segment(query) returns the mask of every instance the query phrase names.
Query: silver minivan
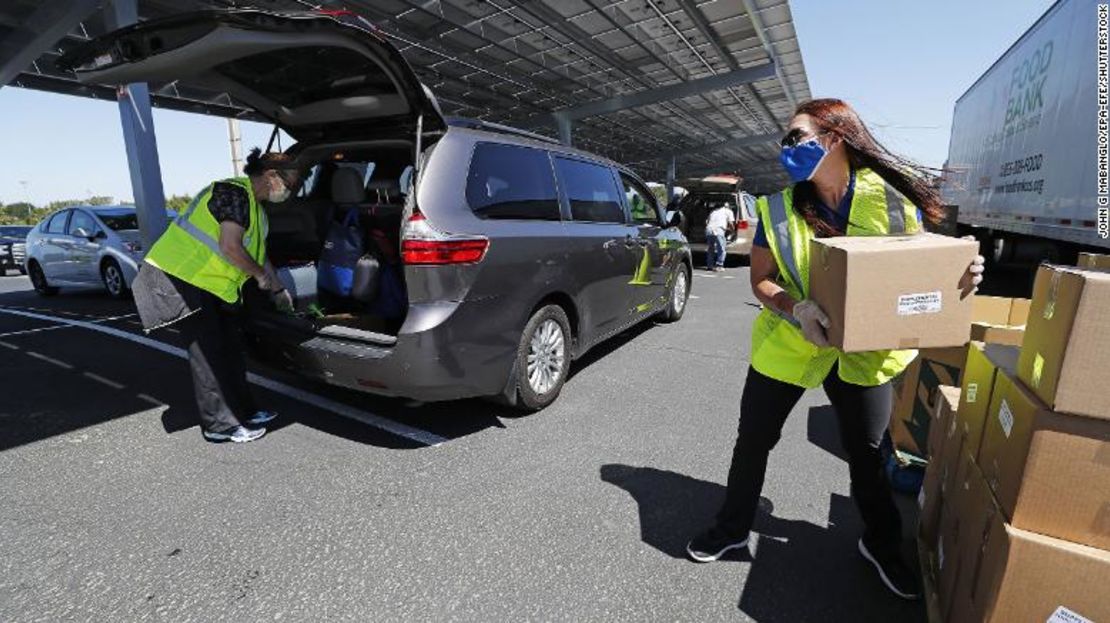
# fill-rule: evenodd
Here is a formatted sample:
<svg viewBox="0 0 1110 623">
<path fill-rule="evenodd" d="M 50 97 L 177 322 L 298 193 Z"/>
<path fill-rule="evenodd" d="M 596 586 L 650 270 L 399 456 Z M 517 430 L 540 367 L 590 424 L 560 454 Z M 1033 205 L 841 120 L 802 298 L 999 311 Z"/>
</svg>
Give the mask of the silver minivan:
<svg viewBox="0 0 1110 623">
<path fill-rule="evenodd" d="M 26 242 L 26 268 L 36 292 L 45 296 L 55 295 L 61 287 L 76 287 L 83 288 L 101 286 L 114 298 L 126 297 L 143 255 L 136 210 L 133 206 L 116 205 L 112 206 L 77 206 L 56 212 L 45 218 L 29 232 Z M 177 215 L 172 212 L 167 212 L 168 219 Z"/>
<path fill-rule="evenodd" d="M 96 84 L 170 83 L 225 93 L 293 137 L 297 143 L 286 150 L 308 179 L 298 195 L 280 204 L 264 204 L 269 221 L 268 256 L 280 270 L 294 276 L 289 288 L 308 311 L 291 315 L 277 311 L 266 297 L 244 293 L 249 339 L 256 357 L 324 382 L 372 393 L 430 401 L 485 396 L 535 411 L 555 400 L 569 374 L 570 362 L 612 336 L 651 318 L 676 322 L 683 314 L 691 287 L 691 254 L 679 228 L 681 213 L 665 214 L 646 185 L 627 167 L 541 136 L 481 121 L 447 118 L 397 49 L 371 23 L 346 11 L 280 12 L 257 10 L 212 10 L 149 21 L 105 35 L 67 53 L 58 63 L 74 68 L 80 81 Z M 373 287 L 358 295 L 314 290 L 333 271 L 327 254 L 347 243 L 364 255 L 352 269 L 364 268 Z M 338 226 L 343 243 L 332 236 Z"/>
</svg>

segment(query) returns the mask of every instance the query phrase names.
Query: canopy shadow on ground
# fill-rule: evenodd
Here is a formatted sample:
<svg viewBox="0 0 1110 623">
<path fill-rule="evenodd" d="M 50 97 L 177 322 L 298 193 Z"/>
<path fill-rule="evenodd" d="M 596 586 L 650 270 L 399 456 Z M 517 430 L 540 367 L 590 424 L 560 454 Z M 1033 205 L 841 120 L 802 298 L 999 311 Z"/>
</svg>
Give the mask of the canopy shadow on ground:
<svg viewBox="0 0 1110 623">
<path fill-rule="evenodd" d="M 763 497 L 755 524 L 756 537 L 753 553 L 728 556 L 722 564 L 750 565 L 745 579 L 738 578 L 738 609 L 755 621 L 777 623 L 804 621 L 925 621 L 924 607 L 918 602 L 907 602 L 889 594 L 855 548 L 862 526 L 850 498 L 831 493 L 827 526 L 773 516 L 773 506 Z M 642 542 L 671 557 L 684 559 L 687 540 L 711 524 L 724 495 L 724 486 L 672 472 L 648 467 L 608 464 L 600 468 L 600 479 L 627 491 L 638 505 Z M 697 573 L 696 563 L 690 562 L 692 573 Z"/>
</svg>

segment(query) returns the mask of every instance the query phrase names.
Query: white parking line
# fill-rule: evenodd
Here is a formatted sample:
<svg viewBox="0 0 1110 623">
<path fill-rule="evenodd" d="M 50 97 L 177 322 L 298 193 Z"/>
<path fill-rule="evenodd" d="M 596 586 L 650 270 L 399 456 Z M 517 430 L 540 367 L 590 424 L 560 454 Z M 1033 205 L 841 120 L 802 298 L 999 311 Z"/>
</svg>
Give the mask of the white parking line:
<svg viewBox="0 0 1110 623">
<path fill-rule="evenodd" d="M 0 342 L 0 346 L 13 350 L 20 350 L 20 347 L 17 346 L 6 342 Z"/>
<path fill-rule="evenodd" d="M 33 351 L 27 351 L 27 355 L 66 369 L 72 370 L 75 367 L 72 365 Z"/>
<path fill-rule="evenodd" d="M 72 328 L 72 325 L 66 324 L 58 324 L 50 326 L 17 331 L 13 331 L 5 333 L 0 333 L 0 338 L 7 337 L 31 334 L 60 329 Z M 127 315 L 111 317 L 101 318 L 94 320 L 89 320 L 89 322 L 100 323 L 112 321 L 127 318 L 136 314 L 127 314 Z"/>
<path fill-rule="evenodd" d="M 403 438 L 433 447 L 446 442 L 446 438 L 428 431 L 394 421 L 383 417 L 309 392 L 253 373 L 248 373 L 248 381 L 277 393 L 293 398 L 301 402 L 353 419 Z M 0 307 L 0 313 L 65 324 L 101 333 L 122 339 L 183 359 L 187 359 L 187 352 L 183 349 L 149 338 L 92 322 L 73 320 L 8 308 Z"/>
<path fill-rule="evenodd" d="M 163 407 L 167 405 L 165 403 L 157 399 L 146 394 L 137 394 L 137 398 L 152 404 L 158 407 Z"/>
<path fill-rule="evenodd" d="M 91 372 L 86 372 L 81 373 L 86 377 L 117 390 L 125 388 L 125 385 L 101 376 Z"/>
</svg>

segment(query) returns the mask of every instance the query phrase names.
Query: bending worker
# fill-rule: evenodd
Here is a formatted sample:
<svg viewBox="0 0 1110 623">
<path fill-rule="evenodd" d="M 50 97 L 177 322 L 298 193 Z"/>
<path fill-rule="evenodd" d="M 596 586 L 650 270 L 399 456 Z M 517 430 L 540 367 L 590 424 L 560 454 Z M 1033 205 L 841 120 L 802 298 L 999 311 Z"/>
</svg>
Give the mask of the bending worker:
<svg viewBox="0 0 1110 623">
<path fill-rule="evenodd" d="M 259 289 L 272 295 L 279 308 L 291 308 L 292 302 L 266 257 L 267 216 L 259 201 L 282 202 L 298 187 L 300 177 L 289 156 L 278 152 L 261 155 L 257 148 L 246 158 L 245 177 L 216 181 L 199 194 L 150 249 L 133 289 L 144 327 L 149 331 L 181 320 L 181 330 L 188 343 L 189 362 L 204 439 L 211 441 L 250 442 L 266 434 L 263 426 L 277 415 L 257 408 L 249 390 L 239 318 L 242 287 L 253 277 Z"/>
<path fill-rule="evenodd" d="M 778 440 L 786 418 L 806 390 L 823 384 L 837 417 L 842 444 L 848 456 L 852 496 L 866 526 L 857 546 L 862 556 L 875 567 L 882 582 L 898 596 L 909 599 L 919 597 L 918 579 L 901 555 L 901 519 L 883 474 L 880 446 L 891 413 L 893 393 L 890 381 L 916 356 L 916 351 L 902 350 L 844 353 L 827 344 L 828 317 L 808 296 L 810 269 L 808 249 L 813 237 L 921 232 L 922 217 L 937 221 L 942 216 L 941 200 L 922 171 L 879 145 L 850 106 L 838 99 L 818 99 L 799 105 L 783 140 L 780 158 L 794 184 L 776 195 L 758 199 L 759 225 L 751 254 L 751 287 L 763 307 L 753 326 L 751 364 L 742 394 L 737 440 L 728 477 L 726 498 L 712 527 L 689 542 L 688 555 L 698 562 L 714 561 L 731 549 L 747 548 L 770 452 Z M 969 268 L 969 282 L 976 286 L 982 281 L 983 257 L 978 257 Z"/>
</svg>

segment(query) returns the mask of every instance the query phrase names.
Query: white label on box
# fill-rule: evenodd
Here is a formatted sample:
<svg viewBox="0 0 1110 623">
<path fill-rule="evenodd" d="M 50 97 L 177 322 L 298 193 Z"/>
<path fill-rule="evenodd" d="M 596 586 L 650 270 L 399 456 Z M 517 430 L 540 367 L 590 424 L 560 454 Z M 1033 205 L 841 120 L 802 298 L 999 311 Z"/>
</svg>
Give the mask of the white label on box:
<svg viewBox="0 0 1110 623">
<path fill-rule="evenodd" d="M 978 383 L 969 383 L 967 388 L 966 401 L 968 403 L 975 403 L 977 398 Z"/>
<path fill-rule="evenodd" d="M 935 291 L 933 292 L 919 293 L 902 295 L 898 297 L 897 310 L 898 315 L 910 315 L 934 313 L 940 312 L 942 308 L 942 291 Z"/>
<path fill-rule="evenodd" d="M 1056 610 L 1046 621 L 1046 623 L 1094 623 L 1094 622 L 1078 614 L 1063 606 L 1059 606 Z"/>
<path fill-rule="evenodd" d="M 1014 421 L 1013 415 L 1007 402 L 1004 398 L 999 409 L 998 418 L 1007 439 L 1010 437 Z"/>
</svg>

